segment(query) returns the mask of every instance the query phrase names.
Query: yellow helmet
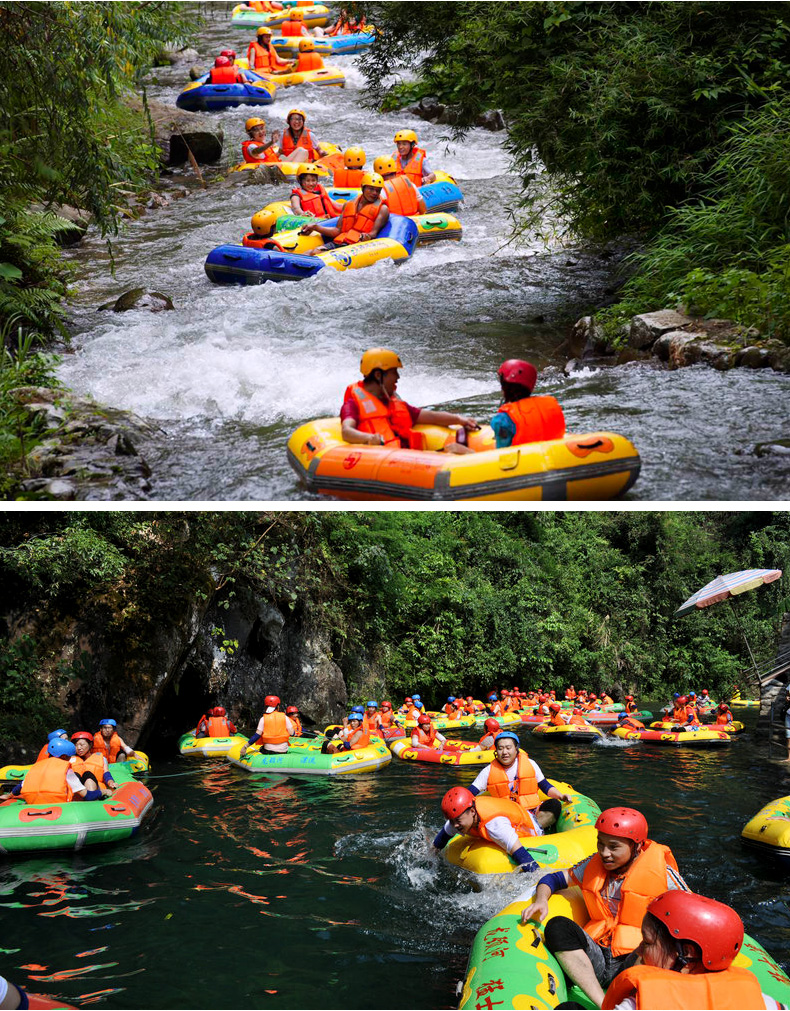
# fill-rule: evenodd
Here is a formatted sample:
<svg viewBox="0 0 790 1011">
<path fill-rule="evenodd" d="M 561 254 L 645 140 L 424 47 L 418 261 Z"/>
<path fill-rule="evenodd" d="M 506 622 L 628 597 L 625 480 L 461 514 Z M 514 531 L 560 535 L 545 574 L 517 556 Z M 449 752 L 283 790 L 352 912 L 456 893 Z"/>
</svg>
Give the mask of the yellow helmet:
<svg viewBox="0 0 790 1011">
<path fill-rule="evenodd" d="M 418 138 L 416 133 L 412 130 L 399 130 L 394 137 L 395 144 L 401 141 L 409 142 L 414 144 L 418 143 Z"/>
<path fill-rule="evenodd" d="M 374 172 L 369 172 L 362 176 L 361 187 L 370 186 L 379 189 L 383 188 L 384 184 L 384 181 L 380 175 Z"/>
<path fill-rule="evenodd" d="M 400 369 L 404 367 L 399 356 L 394 352 L 388 349 L 382 348 L 375 348 L 367 351 L 363 354 L 360 365 L 360 370 L 364 378 L 368 376 L 375 370 L 378 369 L 385 371 L 395 368 Z"/>
<path fill-rule="evenodd" d="M 320 175 L 320 170 L 318 166 L 312 163 L 304 163 L 299 168 L 297 172 L 297 179 L 300 179 L 303 175 L 312 174 L 318 176 Z"/>
<path fill-rule="evenodd" d="M 394 159 L 389 156 L 381 156 L 376 158 L 373 164 L 374 171 L 382 176 L 397 173 L 397 165 Z"/>
<path fill-rule="evenodd" d="M 256 36 L 259 37 L 268 37 L 272 35 L 272 30 L 266 26 L 262 26 L 257 29 Z"/>
<path fill-rule="evenodd" d="M 298 9 L 293 9 L 290 14 L 289 17 L 291 21 L 305 21 L 305 11 Z"/>
<path fill-rule="evenodd" d="M 306 114 L 302 109 L 294 108 L 287 113 L 286 119 L 286 123 L 290 124 L 290 120 L 293 115 L 299 115 L 304 119 L 306 124 L 307 119 Z"/>
<path fill-rule="evenodd" d="M 257 117 L 252 117 L 247 120 L 245 124 L 245 130 L 248 132 L 252 131 L 255 128 L 261 126 L 265 128 L 265 121 Z"/>
<path fill-rule="evenodd" d="M 268 238 L 273 234 L 276 227 L 277 215 L 271 211 L 263 210 L 256 213 L 252 218 L 251 222 L 254 233 L 261 238 Z"/>
<path fill-rule="evenodd" d="M 366 152 L 360 147 L 348 147 L 344 154 L 344 167 L 351 169 L 364 167 L 366 160 Z"/>
<path fill-rule="evenodd" d="M 311 52 L 315 51 L 315 43 L 312 39 L 308 39 L 304 38 L 299 43 L 299 52 Z"/>
</svg>

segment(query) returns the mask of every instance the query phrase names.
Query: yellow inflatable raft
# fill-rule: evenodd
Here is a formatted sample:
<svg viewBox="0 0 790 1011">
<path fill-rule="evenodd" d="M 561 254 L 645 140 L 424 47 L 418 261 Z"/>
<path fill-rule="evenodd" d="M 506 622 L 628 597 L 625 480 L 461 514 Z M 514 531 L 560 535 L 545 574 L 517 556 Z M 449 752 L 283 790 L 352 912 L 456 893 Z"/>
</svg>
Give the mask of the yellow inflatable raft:
<svg viewBox="0 0 790 1011">
<path fill-rule="evenodd" d="M 557 726 L 549 724 L 541 724 L 533 728 L 532 734 L 552 736 L 560 740 L 592 740 L 605 736 L 603 731 L 598 727 L 590 725 L 569 724 L 562 726 Z"/>
<path fill-rule="evenodd" d="M 110 763 L 109 772 L 122 769 L 134 775 L 138 775 L 149 772 L 150 762 L 147 754 L 137 750 L 134 756 L 122 762 Z M 0 782 L 20 782 L 32 767 L 32 764 L 8 765 L 0 768 Z"/>
<path fill-rule="evenodd" d="M 255 73 L 280 88 L 286 88 L 304 85 L 344 87 L 346 80 L 344 71 L 338 67 L 326 65 L 321 68 L 301 71 L 297 69 L 280 73 L 272 73 L 255 70 Z M 235 65 L 243 69 L 249 70 L 249 62 L 245 57 L 235 60 Z"/>
<path fill-rule="evenodd" d="M 303 167 L 303 163 L 282 161 L 272 162 L 257 162 L 253 163 L 243 162 L 231 168 L 229 172 L 254 172 L 260 170 L 260 174 L 266 178 L 272 176 L 278 179 L 291 181 L 295 180 L 297 174 Z M 325 185 L 328 178 L 333 177 L 334 169 L 338 163 L 342 166 L 342 154 L 339 147 L 328 142 L 320 141 L 318 146 L 328 154 L 314 162 L 319 171 L 315 173 L 321 178 Z"/>
<path fill-rule="evenodd" d="M 785 796 L 774 801 L 765 806 L 747 823 L 742 832 L 744 842 L 770 855 L 784 868 L 790 869 L 790 796 Z"/>
<path fill-rule="evenodd" d="M 594 826 L 601 810 L 592 799 L 581 794 L 566 783 L 548 780 L 553 786 L 572 797 L 571 803 L 563 805 L 556 832 L 550 835 L 525 837 L 520 840 L 543 870 L 554 870 L 568 868 L 597 851 L 597 831 Z M 507 873 L 514 870 L 516 865 L 510 856 L 499 847 L 482 839 L 469 836 L 455 836 L 448 844 L 444 851 L 449 862 L 479 874 Z M 547 799 L 542 792 L 541 799 Z"/>
<path fill-rule="evenodd" d="M 736 734 L 741 732 L 746 728 L 742 722 L 736 721 L 728 724 L 718 724 L 716 723 L 705 725 L 705 729 L 723 732 L 730 734 Z M 670 721 L 657 721 L 649 724 L 649 728 L 657 730 L 670 731 L 678 725 Z"/>
<path fill-rule="evenodd" d="M 179 753 L 185 756 L 198 755 L 202 757 L 226 757 L 234 746 L 245 744 L 248 738 L 238 735 L 217 738 L 209 737 L 196 737 L 194 732 L 189 732 L 181 736 L 178 743 Z"/>
<path fill-rule="evenodd" d="M 234 27 L 265 27 L 275 28 L 280 27 L 290 18 L 290 9 L 272 12 L 258 12 L 251 9 L 245 4 L 239 4 L 231 11 L 231 22 Z M 304 13 L 304 24 L 309 28 L 324 27 L 330 23 L 330 12 L 327 6 L 316 4 L 309 5 L 298 5 Z"/>
<path fill-rule="evenodd" d="M 581 435 L 567 435 L 564 439 L 496 450 L 492 430 L 488 426 L 470 436 L 470 445 L 479 451 L 465 456 L 437 452 L 451 439 L 455 440 L 455 431 L 437 426 L 416 426 L 416 431 L 423 433 L 427 451 L 351 445 L 343 441 L 339 418 L 323 418 L 301 426 L 288 441 L 288 461 L 309 492 L 345 500 L 376 501 L 572 501 L 616 499 L 626 493 L 638 479 L 641 463 L 637 450 L 624 436 L 600 432 Z M 379 239 L 362 246 L 373 246 Z"/>
</svg>

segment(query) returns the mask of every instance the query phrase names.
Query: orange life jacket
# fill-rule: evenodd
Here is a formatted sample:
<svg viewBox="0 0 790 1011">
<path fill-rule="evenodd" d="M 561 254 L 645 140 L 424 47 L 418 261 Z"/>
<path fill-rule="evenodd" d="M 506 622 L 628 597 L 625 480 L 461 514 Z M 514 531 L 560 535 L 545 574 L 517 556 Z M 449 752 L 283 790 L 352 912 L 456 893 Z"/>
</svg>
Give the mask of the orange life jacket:
<svg viewBox="0 0 790 1011">
<path fill-rule="evenodd" d="M 274 712 L 269 714 L 264 714 L 263 719 L 263 732 L 258 742 L 262 746 L 266 744 L 278 744 L 287 743 L 290 738 L 287 727 L 285 714 L 281 712 Z"/>
<path fill-rule="evenodd" d="M 685 723 L 688 713 L 686 706 L 676 707 L 674 709 L 672 716 L 672 722 L 680 724 L 681 723 Z"/>
<path fill-rule="evenodd" d="M 445 712 L 448 719 L 453 719 L 457 718 L 458 710 L 454 703 L 448 703 L 443 707 L 443 711 Z"/>
<path fill-rule="evenodd" d="M 488 709 L 489 712 L 492 717 L 497 717 L 502 715 L 502 706 L 500 702 L 496 701 L 489 706 Z"/>
<path fill-rule="evenodd" d="M 507 414 L 516 426 L 516 432 L 510 445 L 514 446 L 564 438 L 566 429 L 564 414 L 557 400 L 550 396 L 530 396 L 514 402 L 506 403 L 500 406 L 499 413 Z"/>
<path fill-rule="evenodd" d="M 577 696 L 577 692 L 573 689 L 567 689 L 565 693 L 565 698 L 568 700 L 574 700 Z"/>
<path fill-rule="evenodd" d="M 637 708 L 635 703 L 628 700 L 625 704 L 625 711 L 631 714 L 635 714 L 639 712 Z"/>
<path fill-rule="evenodd" d="M 412 732 L 413 735 L 417 735 L 419 747 L 433 747 L 437 733 L 436 728 L 432 726 L 427 731 L 418 725 Z"/>
<path fill-rule="evenodd" d="M 93 753 L 89 753 L 84 759 L 77 756 L 72 757 L 69 764 L 72 770 L 80 776 L 87 772 L 91 773 L 96 779 L 98 784 L 102 783 L 105 770 L 103 756 Z"/>
<path fill-rule="evenodd" d="M 71 801 L 73 794 L 66 781 L 66 777 L 70 768 L 69 763 L 59 758 L 49 757 L 43 761 L 35 763 L 27 773 L 23 782 L 20 795 L 28 804 L 40 804 L 61 803 Z"/>
<path fill-rule="evenodd" d="M 609 878 L 598 853 L 592 856 L 584 872 L 582 890 L 590 919 L 583 929 L 602 946 L 609 946 L 613 955 L 620 956 L 634 951 L 642 941 L 641 924 L 650 901 L 667 891 L 667 866 L 677 870 L 677 864 L 669 848 L 652 840 L 647 840 L 642 851 L 630 866 L 622 882 L 617 918 L 611 917 L 602 893 Z"/>
<path fill-rule="evenodd" d="M 242 143 L 242 152 L 245 163 L 270 163 L 279 161 L 279 157 L 272 146 L 264 149 L 263 157 L 252 155 L 251 148 L 259 148 L 264 146 L 260 142 L 249 139 Z"/>
<path fill-rule="evenodd" d="M 617 975 L 607 991 L 602 1005 L 602 1009 L 612 1009 L 627 997 L 635 995 L 637 1008 L 644 1011 L 667 1009 L 682 1011 L 731 1011 L 765 1009 L 765 1003 L 758 978 L 749 970 L 733 967 L 717 972 L 684 974 L 651 966 L 638 965 L 627 969 Z"/>
<path fill-rule="evenodd" d="M 123 750 L 121 739 L 118 734 L 114 732 L 108 742 L 105 740 L 100 731 L 94 733 L 93 748 L 93 752 L 100 754 L 111 764 L 115 762 L 119 753 Z"/>
<path fill-rule="evenodd" d="M 365 715 L 363 717 L 363 729 L 369 733 L 367 734 L 377 734 L 379 730 L 380 713 L 376 713 L 372 718 Z"/>
<path fill-rule="evenodd" d="M 420 433 L 414 433 L 411 426 L 411 416 L 405 403 L 395 395 L 386 404 L 373 395 L 367 392 L 361 384 L 354 384 L 345 391 L 344 401 L 351 399 L 356 403 L 359 410 L 359 418 L 358 431 L 365 433 L 379 434 L 383 437 L 385 446 L 397 448 L 405 444 L 417 448 L 414 444 L 417 438 L 422 446 Z"/>
<path fill-rule="evenodd" d="M 552 717 L 550 723 L 554 726 L 563 726 L 567 725 L 565 720 L 564 720 L 561 712 L 556 712 Z"/>
<path fill-rule="evenodd" d="M 371 233 L 383 203 L 380 199 L 373 202 L 362 205 L 363 196 L 360 196 L 344 205 L 339 226 L 341 230 L 334 240 L 337 245 L 351 244 L 359 242 L 363 235 Z"/>
<path fill-rule="evenodd" d="M 226 717 L 222 717 L 210 716 L 207 721 L 208 735 L 212 738 L 222 738 L 230 736 L 231 732 L 229 722 Z"/>
<path fill-rule="evenodd" d="M 312 192 L 297 187 L 292 190 L 292 196 L 298 196 L 303 212 L 307 214 L 312 214 L 317 218 L 326 218 L 334 216 L 337 212 L 336 208 L 324 187 L 319 184 L 317 190 Z"/>
<path fill-rule="evenodd" d="M 341 16 L 332 28 L 325 30 L 325 36 L 336 36 L 341 35 L 354 34 L 362 31 L 366 23 L 364 16 L 359 22 L 344 22 Z"/>
<path fill-rule="evenodd" d="M 572 714 L 571 718 L 569 722 L 572 725 L 586 725 L 586 721 L 587 722 L 581 714 Z"/>
<path fill-rule="evenodd" d="M 286 128 L 283 133 L 281 144 L 281 157 L 286 160 L 289 155 L 299 148 L 305 149 L 308 153 L 308 157 L 311 162 L 316 160 L 316 152 L 312 140 L 311 134 L 309 130 L 303 129 L 299 139 L 295 141 L 292 135 L 290 128 Z"/>
<path fill-rule="evenodd" d="M 298 72 L 306 72 L 323 69 L 325 65 L 323 59 L 318 53 L 312 52 L 302 53 L 300 52 L 295 70 Z"/>
<path fill-rule="evenodd" d="M 635 730 L 646 729 L 644 724 L 640 721 L 630 716 L 627 719 L 620 721 L 618 725 Z"/>
<path fill-rule="evenodd" d="M 293 725 L 295 733 L 294 734 L 295 737 L 301 737 L 303 729 L 301 721 L 299 717 L 295 716 L 289 716 L 288 719 L 290 719 Z"/>
<path fill-rule="evenodd" d="M 719 713 L 716 720 L 716 725 L 729 725 L 732 721 L 732 716 L 731 712 L 727 711 L 726 713 Z"/>
<path fill-rule="evenodd" d="M 701 726 L 700 722 L 698 718 L 695 710 L 688 711 L 687 718 L 684 725 L 689 726 L 694 726 L 698 727 Z M 688 718 L 689 716 L 693 717 L 691 723 L 688 722 Z"/>
<path fill-rule="evenodd" d="M 48 741 L 41 749 L 36 759 L 36 763 L 40 762 L 49 757 L 48 748 Z"/>
<path fill-rule="evenodd" d="M 507 818 L 519 836 L 534 835 L 534 829 L 529 818 L 520 805 L 510 800 L 492 797 L 478 796 L 475 799 L 475 805 L 479 818 L 478 824 L 470 829 L 467 834 L 485 839 L 489 841 L 493 841 L 488 833 L 486 826 L 494 818 L 503 816 Z"/>
<path fill-rule="evenodd" d="M 281 3 L 270 2 L 272 0 L 248 0 L 247 6 L 260 13 L 272 13 L 284 9 Z"/>
<path fill-rule="evenodd" d="M 408 216 L 420 213 L 420 204 L 421 196 L 414 183 L 406 175 L 400 175 L 385 182 L 383 192 L 383 198 L 389 206 L 391 212 L 399 215 Z"/>
<path fill-rule="evenodd" d="M 276 52 L 271 44 L 263 46 L 256 41 L 254 41 L 248 46 L 247 57 L 250 69 L 265 73 L 284 68 L 289 65 L 286 61 L 282 60 Z"/>
<path fill-rule="evenodd" d="M 540 803 L 539 789 L 533 766 L 528 757 L 527 753 L 520 749 L 517 758 L 518 765 L 515 780 L 511 785 L 506 771 L 497 758 L 490 765 L 487 788 L 488 793 L 493 797 L 517 800 L 520 805 L 530 810 L 537 808 Z"/>
<path fill-rule="evenodd" d="M 483 746 L 483 742 L 487 740 L 487 739 L 491 739 L 491 743 L 485 746 L 487 751 L 493 747 L 494 734 L 487 732 L 478 740 L 478 745 Z"/>
<path fill-rule="evenodd" d="M 609 706 L 613 704 L 612 698 L 607 695 L 603 695 L 601 698 L 601 703 L 604 705 Z"/>
<path fill-rule="evenodd" d="M 380 716 L 381 714 L 381 724 L 384 729 L 388 728 L 395 725 L 394 714 L 389 710 L 382 710 Z"/>
<path fill-rule="evenodd" d="M 302 36 L 311 37 L 308 28 L 301 22 L 294 22 L 287 19 L 281 26 L 281 32 L 283 37 L 297 37 Z"/>
<path fill-rule="evenodd" d="M 351 744 L 352 750 L 358 750 L 370 746 L 371 743 L 370 734 L 363 726 L 361 729 L 361 736 L 356 743 Z"/>
<path fill-rule="evenodd" d="M 361 179 L 365 173 L 365 169 L 350 169 L 345 167 L 341 167 L 334 170 L 333 182 L 335 187 L 344 189 L 359 188 L 361 184 Z"/>
<path fill-rule="evenodd" d="M 398 174 L 406 176 L 414 185 L 418 187 L 422 185 L 423 175 L 423 166 L 427 156 L 425 151 L 415 146 L 408 161 L 404 164 L 398 152 L 394 155 L 398 169 Z"/>
<path fill-rule="evenodd" d="M 216 67 L 211 69 L 209 73 L 209 83 L 216 85 L 230 85 L 238 83 L 245 83 L 243 77 L 235 66 L 229 67 Z"/>
</svg>

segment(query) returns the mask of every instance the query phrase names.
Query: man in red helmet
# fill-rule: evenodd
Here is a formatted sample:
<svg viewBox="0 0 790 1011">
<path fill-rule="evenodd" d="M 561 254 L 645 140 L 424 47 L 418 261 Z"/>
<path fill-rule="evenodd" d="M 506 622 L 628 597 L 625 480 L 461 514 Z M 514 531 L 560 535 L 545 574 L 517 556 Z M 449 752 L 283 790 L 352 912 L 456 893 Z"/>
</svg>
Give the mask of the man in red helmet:
<svg viewBox="0 0 790 1011">
<path fill-rule="evenodd" d="M 548 900 L 554 892 L 575 885 L 582 889 L 589 918 L 584 929 L 567 916 L 553 916 L 547 924 L 544 933 L 546 946 L 555 956 L 569 980 L 579 986 L 598 1008 L 602 1005 L 605 989 L 619 972 L 635 964 L 638 956 L 635 952 L 641 941 L 641 923 L 651 900 L 669 890 L 690 891 L 678 871 L 676 862 L 669 848 L 649 839 L 646 819 L 640 812 L 629 808 L 610 808 L 601 813 L 595 826 L 598 831 L 598 852 L 569 869 L 550 873 L 540 879 L 533 902 L 522 912 L 522 924 L 534 919 L 541 922 L 549 916 Z"/>
<path fill-rule="evenodd" d="M 280 704 L 280 698 L 276 696 L 267 696 L 264 701 L 264 712 L 254 733 L 240 752 L 240 757 L 244 758 L 248 748 L 260 740 L 260 752 L 279 754 L 287 752 L 289 738 L 295 735 L 296 729 L 292 721 L 285 713 L 278 711 Z"/>
<path fill-rule="evenodd" d="M 442 750 L 447 741 L 446 737 L 439 733 L 433 725 L 430 717 L 426 713 L 422 713 L 416 718 L 417 726 L 412 730 L 411 741 L 412 747 L 417 748 L 433 748 L 438 750 Z"/>
<path fill-rule="evenodd" d="M 199 738 L 209 737 L 214 738 L 222 738 L 237 734 L 236 727 L 228 718 L 224 707 L 213 707 L 200 720 L 196 728 L 195 736 Z"/>
<path fill-rule="evenodd" d="M 506 799 L 490 797 L 477 797 L 464 787 L 454 787 L 445 794 L 442 803 L 442 810 L 448 820 L 433 841 L 434 848 L 438 851 L 443 849 L 455 834 L 466 834 L 494 843 L 510 855 L 515 862 L 517 871 L 534 872 L 540 867 L 523 844 L 520 837 L 531 835 L 531 827 L 525 811 L 516 803 Z"/>
<path fill-rule="evenodd" d="M 744 927 L 739 915 L 729 906 L 698 894 L 685 894 L 675 890 L 666 892 L 651 902 L 642 924 L 640 963 L 619 973 L 608 988 L 601 1008 L 623 1011 L 642 1009 L 681 1009 L 762 1008 L 774 1010 L 783 1007 L 775 999 L 763 993 L 757 977 L 747 969 L 733 967 L 732 963 L 743 945 Z"/>
<path fill-rule="evenodd" d="M 565 418 L 558 401 L 552 396 L 532 396 L 537 380 L 537 369 L 530 363 L 523 360 L 512 359 L 503 363 L 498 372 L 504 402 L 496 415 L 492 418 L 491 425 L 495 435 L 497 448 L 501 448 L 564 438 L 565 433 Z"/>
<path fill-rule="evenodd" d="M 234 65 L 233 61 L 228 56 L 220 56 L 215 59 L 214 66 L 209 73 L 208 83 L 215 85 L 223 85 L 242 84 L 247 83 L 246 77 L 242 71 Z"/>
<path fill-rule="evenodd" d="M 493 749 L 496 736 L 501 732 L 501 726 L 497 719 L 493 718 L 487 718 L 484 723 L 484 728 L 485 732 L 475 747 L 471 749 L 472 751 L 489 750 Z"/>
</svg>

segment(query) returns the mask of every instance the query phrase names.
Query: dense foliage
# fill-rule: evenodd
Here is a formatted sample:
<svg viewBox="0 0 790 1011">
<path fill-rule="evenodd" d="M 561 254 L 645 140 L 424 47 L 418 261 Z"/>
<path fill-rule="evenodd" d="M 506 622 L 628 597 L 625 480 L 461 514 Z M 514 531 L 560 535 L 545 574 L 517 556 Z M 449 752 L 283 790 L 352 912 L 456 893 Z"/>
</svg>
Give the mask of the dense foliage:
<svg viewBox="0 0 790 1011">
<path fill-rule="evenodd" d="M 784 3 L 551 2 L 356 3 L 383 31 L 365 65 L 377 97 L 391 107 L 432 92 L 458 108 L 461 129 L 487 108 L 502 108 L 508 123 L 508 145 L 523 180 L 521 203 L 527 226 L 551 213 L 551 219 L 583 239 L 609 239 L 636 232 L 649 244 L 625 297 L 642 312 L 683 298 L 704 313 L 727 316 L 790 340 L 790 284 L 786 272 L 788 176 L 786 136 L 790 78 L 790 18 Z M 392 89 L 390 73 L 420 68 L 420 81 Z"/>
<path fill-rule="evenodd" d="M 790 567 L 790 513 L 338 513 L 213 513 L 140 515 L 131 513 L 7 514 L 0 522 L 0 595 L 8 639 L 0 653 L 0 724 L 16 718 L 18 681 L 7 674 L 18 669 L 18 633 L 28 614 L 44 615 L 44 624 L 55 626 L 65 614 L 80 617 L 100 599 L 109 607 L 108 626 L 131 645 L 150 640 L 152 625 L 193 598 L 222 603 L 244 589 L 276 602 L 289 621 L 318 624 L 330 633 L 334 659 L 342 669 L 352 697 L 370 689 L 393 695 L 421 689 L 424 697 L 440 703 L 449 691 L 477 694 L 498 686 L 578 686 L 663 695 L 674 686 L 727 692 L 749 664 L 740 627 L 727 604 L 677 620 L 672 613 L 689 595 L 719 573 L 750 567 Z M 743 596 L 736 606 L 757 657 L 773 656 L 780 615 L 790 607 L 787 576 L 782 583 Z M 25 697 L 26 706 L 41 709 L 42 697 Z"/>
</svg>

